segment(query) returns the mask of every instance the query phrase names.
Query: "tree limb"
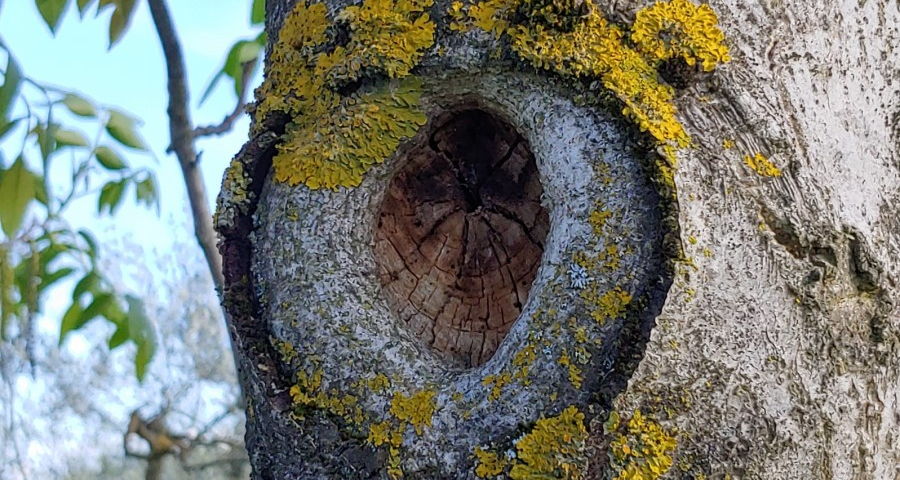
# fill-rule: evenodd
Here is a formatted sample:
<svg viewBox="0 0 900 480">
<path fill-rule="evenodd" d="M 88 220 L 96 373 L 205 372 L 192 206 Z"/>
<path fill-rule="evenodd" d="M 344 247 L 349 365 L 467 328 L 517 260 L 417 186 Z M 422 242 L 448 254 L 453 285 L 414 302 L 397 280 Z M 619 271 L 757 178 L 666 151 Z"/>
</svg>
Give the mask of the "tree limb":
<svg viewBox="0 0 900 480">
<path fill-rule="evenodd" d="M 181 168 L 187 191 L 194 224 L 195 236 L 203 252 L 217 290 L 221 296 L 224 281 L 221 258 L 216 247 L 217 241 L 208 204 L 208 196 L 196 162 L 197 156 L 194 146 L 195 137 L 188 109 L 188 95 L 183 54 L 165 0 L 148 0 L 152 18 L 162 45 L 167 68 L 169 104 L 167 110 L 170 122 L 171 149 L 175 153 Z"/>
</svg>

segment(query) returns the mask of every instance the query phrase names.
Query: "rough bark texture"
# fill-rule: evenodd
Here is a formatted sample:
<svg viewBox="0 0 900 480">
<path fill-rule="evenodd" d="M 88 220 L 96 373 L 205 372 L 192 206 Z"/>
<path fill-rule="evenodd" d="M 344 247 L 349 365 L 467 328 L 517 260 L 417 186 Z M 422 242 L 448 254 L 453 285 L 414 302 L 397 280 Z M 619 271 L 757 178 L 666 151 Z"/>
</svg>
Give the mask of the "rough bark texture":
<svg viewBox="0 0 900 480">
<path fill-rule="evenodd" d="M 599 426 L 613 409 L 627 419 L 639 411 L 678 438 L 667 478 L 900 478 L 900 310 L 897 305 L 900 246 L 900 51 L 900 6 L 889 0 L 772 1 L 713 0 L 734 59 L 711 75 L 688 80 L 678 100 L 679 115 L 695 146 L 678 152 L 677 203 L 662 202 L 652 181 L 652 155 L 616 111 L 581 105 L 572 95 L 571 85 L 490 55 L 496 43 L 488 36 L 438 30 L 435 49 L 415 72 L 424 81 L 422 105 L 430 121 L 389 160 L 368 172 L 360 187 L 332 192 L 272 182 L 268 167 L 286 119 L 271 119 L 239 154 L 250 203 L 220 197 L 219 221 L 226 278 L 226 307 L 233 316 L 241 382 L 248 399 L 248 447 L 256 478 L 387 478 L 393 463 L 410 479 L 474 479 L 477 447 L 514 452 L 514 440 L 536 430 L 540 417 L 556 418 L 571 405 L 584 412 L 589 436 L 581 470 L 590 478 L 612 478 L 623 473 L 610 466 L 608 447 L 617 434 Z M 471 347 L 456 361 L 440 353 L 436 338 L 406 324 L 397 298 L 412 301 L 415 290 L 390 294 L 390 265 L 410 259 L 383 260 L 378 249 L 380 219 L 393 187 L 443 118 L 465 111 L 495 116 L 517 131 L 533 153 L 549 223 L 540 263 L 518 319 L 510 324 L 504 312 L 497 328 L 510 330 L 493 354 Z M 593 320 L 591 288 L 635 300 L 602 323 Z M 267 28 L 273 40 L 294 1 L 268 0 Z M 760 152 L 783 170 L 780 177 L 761 177 L 743 159 Z M 644 2 L 599 2 L 598 8 L 626 22 Z M 380 425 L 403 436 L 397 453 L 371 440 Z M 587 279 L 576 258 L 607 262 Z M 437 2 L 433 16 L 440 22 L 449 4 Z M 683 257 L 673 250 L 667 238 L 680 240 Z M 420 253 L 428 235 L 412 238 Z M 466 212 L 466 198 L 453 197 Z M 437 325 L 440 311 L 426 318 Z"/>
</svg>

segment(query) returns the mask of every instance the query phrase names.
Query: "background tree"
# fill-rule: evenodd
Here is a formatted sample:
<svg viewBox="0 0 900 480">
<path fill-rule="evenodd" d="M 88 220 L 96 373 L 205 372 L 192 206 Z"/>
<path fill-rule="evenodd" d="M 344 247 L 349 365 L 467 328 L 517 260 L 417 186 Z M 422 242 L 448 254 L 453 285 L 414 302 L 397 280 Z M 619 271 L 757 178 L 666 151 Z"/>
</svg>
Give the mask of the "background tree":
<svg viewBox="0 0 900 480">
<path fill-rule="evenodd" d="M 223 241 L 226 309 L 232 314 L 240 377 L 248 402 L 248 445 L 256 478 L 661 478 L 894 478 L 900 467 L 896 446 L 900 317 L 896 311 L 898 147 L 898 54 L 891 48 L 900 28 L 897 2 L 779 2 L 713 1 L 710 8 L 686 2 L 599 2 L 375 0 L 315 3 L 270 0 L 266 17 L 270 47 L 249 141 L 227 171 L 216 218 Z"/>
</svg>

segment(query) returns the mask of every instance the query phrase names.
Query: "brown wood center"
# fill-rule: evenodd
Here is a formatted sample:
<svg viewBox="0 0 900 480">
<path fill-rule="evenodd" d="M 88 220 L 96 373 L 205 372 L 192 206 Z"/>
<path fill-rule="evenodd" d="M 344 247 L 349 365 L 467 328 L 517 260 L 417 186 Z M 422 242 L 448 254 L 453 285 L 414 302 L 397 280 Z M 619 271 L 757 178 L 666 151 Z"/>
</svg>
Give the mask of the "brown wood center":
<svg viewBox="0 0 900 480">
<path fill-rule="evenodd" d="M 540 206 L 542 189 L 534 158 L 526 141 L 509 124 L 482 110 L 471 109 L 456 112 L 435 126 L 427 139 L 408 152 L 383 201 L 377 226 L 375 251 L 379 277 L 389 302 L 401 319 L 418 338 L 456 366 L 469 367 L 480 365 L 491 357 L 519 315 L 526 300 L 540 262 L 549 225 L 548 213 Z"/>
</svg>

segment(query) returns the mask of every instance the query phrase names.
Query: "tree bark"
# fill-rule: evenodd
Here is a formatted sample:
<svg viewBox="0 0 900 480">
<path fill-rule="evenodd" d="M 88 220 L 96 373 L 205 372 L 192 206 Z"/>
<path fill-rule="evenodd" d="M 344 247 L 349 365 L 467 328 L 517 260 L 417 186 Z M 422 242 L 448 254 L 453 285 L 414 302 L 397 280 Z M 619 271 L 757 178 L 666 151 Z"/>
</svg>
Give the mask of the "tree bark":
<svg viewBox="0 0 900 480">
<path fill-rule="evenodd" d="M 428 121 L 383 162 L 366 171 L 359 186 L 330 190 L 275 181 L 271 161 L 289 119 L 280 114 L 257 118 L 252 136 L 227 173 L 217 215 L 225 273 L 225 307 L 232 317 L 241 383 L 248 401 L 247 445 L 256 478 L 551 478 L 666 478 L 900 478 L 900 313 L 897 306 L 900 242 L 900 79 L 900 6 L 889 0 L 767 1 L 713 0 L 732 60 L 713 71 L 676 79 L 678 118 L 693 142 L 677 153 L 673 196 L 657 167 L 660 154 L 612 100 L 584 101 L 579 94 L 600 88 L 528 67 L 490 34 L 452 30 L 451 2 L 437 1 L 431 9 L 436 41 L 412 72 L 422 83 L 421 108 Z M 267 31 L 273 45 L 295 1 L 268 0 Z M 627 25 L 646 2 L 598 2 L 591 6 Z M 352 2 L 326 1 L 331 16 Z M 267 73 L 279 68 L 269 50 Z M 446 252 L 449 267 L 436 270 Z"/>
</svg>

